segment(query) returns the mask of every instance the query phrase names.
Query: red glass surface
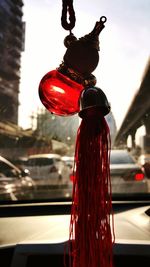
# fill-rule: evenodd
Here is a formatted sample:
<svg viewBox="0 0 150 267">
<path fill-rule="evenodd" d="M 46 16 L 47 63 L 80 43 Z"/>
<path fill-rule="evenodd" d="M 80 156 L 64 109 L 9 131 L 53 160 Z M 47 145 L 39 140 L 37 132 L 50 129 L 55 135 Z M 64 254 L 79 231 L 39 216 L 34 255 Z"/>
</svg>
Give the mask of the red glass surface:
<svg viewBox="0 0 150 267">
<path fill-rule="evenodd" d="M 40 99 L 44 106 L 52 113 L 63 116 L 72 115 L 78 112 L 79 112 L 79 103 L 80 95 L 82 91 L 84 88 L 82 85 L 77 83 L 66 76 L 65 76 L 56 70 L 55 70 L 48 72 L 42 79 L 39 85 L 39 93 Z"/>
</svg>

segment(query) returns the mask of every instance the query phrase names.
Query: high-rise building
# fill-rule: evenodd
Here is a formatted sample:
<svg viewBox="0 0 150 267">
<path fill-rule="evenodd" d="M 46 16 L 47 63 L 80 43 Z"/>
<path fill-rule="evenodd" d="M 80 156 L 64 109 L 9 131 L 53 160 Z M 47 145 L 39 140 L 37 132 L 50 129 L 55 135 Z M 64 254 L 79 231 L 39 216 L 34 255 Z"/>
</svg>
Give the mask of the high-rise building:
<svg viewBox="0 0 150 267">
<path fill-rule="evenodd" d="M 19 92 L 20 70 L 20 64 L 21 52 L 24 47 L 24 24 L 22 20 L 23 12 L 22 13 L 23 1 L 21 0 L 0 0 L 0 121 L 8 121 L 17 124 L 18 122 L 18 104 L 19 106 L 18 98 Z"/>
</svg>

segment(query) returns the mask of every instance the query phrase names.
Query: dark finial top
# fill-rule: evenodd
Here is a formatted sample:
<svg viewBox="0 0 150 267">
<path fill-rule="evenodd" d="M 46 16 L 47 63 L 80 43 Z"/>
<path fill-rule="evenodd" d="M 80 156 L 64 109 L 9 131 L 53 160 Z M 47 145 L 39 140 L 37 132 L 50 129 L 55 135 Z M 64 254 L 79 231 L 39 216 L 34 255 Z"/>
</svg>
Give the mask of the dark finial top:
<svg viewBox="0 0 150 267">
<path fill-rule="evenodd" d="M 83 37 L 82 37 L 78 40 L 83 41 L 89 42 L 91 46 L 92 46 L 98 50 L 100 50 L 99 47 L 99 35 L 101 31 L 102 31 L 105 26 L 104 24 L 107 20 L 108 19 L 104 16 L 103 15 L 100 19 L 100 21 L 96 22 L 96 23 L 93 30 L 88 34 Z"/>
<path fill-rule="evenodd" d="M 67 67 L 72 69 L 76 72 L 80 74 L 84 77 L 89 77 L 92 72 L 94 71 L 98 64 L 99 60 L 99 52 L 98 54 L 99 48 L 99 35 L 103 28 L 105 27 L 104 24 L 107 20 L 105 16 L 100 17 L 100 21 L 96 22 L 96 23 L 93 30 L 88 34 L 78 40 L 72 35 L 71 35 L 65 40 L 65 44 L 67 48 L 67 50 L 64 56 L 64 63 Z"/>
</svg>

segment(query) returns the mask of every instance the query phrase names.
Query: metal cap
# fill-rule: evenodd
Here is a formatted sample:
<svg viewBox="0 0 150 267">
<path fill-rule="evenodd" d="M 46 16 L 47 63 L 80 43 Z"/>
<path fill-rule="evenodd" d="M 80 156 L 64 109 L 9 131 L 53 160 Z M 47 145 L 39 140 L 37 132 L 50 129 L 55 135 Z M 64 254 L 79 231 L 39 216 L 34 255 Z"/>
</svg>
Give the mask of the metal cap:
<svg viewBox="0 0 150 267">
<path fill-rule="evenodd" d="M 98 110 L 100 110 L 103 116 L 107 115 L 110 111 L 110 105 L 105 94 L 100 88 L 96 87 L 88 87 L 90 88 L 86 88 L 82 93 L 80 99 L 81 111 L 79 112 L 79 116 L 82 117 L 83 117 L 86 112 L 91 108 L 96 107 L 98 107 Z"/>
</svg>

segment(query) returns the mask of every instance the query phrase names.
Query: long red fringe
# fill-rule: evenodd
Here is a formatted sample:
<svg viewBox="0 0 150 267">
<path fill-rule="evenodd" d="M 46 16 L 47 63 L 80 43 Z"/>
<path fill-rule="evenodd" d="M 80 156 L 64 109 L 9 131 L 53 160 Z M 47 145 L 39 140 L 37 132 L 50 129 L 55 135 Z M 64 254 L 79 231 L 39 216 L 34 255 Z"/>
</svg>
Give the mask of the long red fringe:
<svg viewBox="0 0 150 267">
<path fill-rule="evenodd" d="M 110 156 L 110 135 L 109 128 L 105 119 L 98 111 L 96 117 L 90 116 L 85 116 L 82 121 L 78 130 L 77 137 L 75 155 L 75 164 L 74 173 L 75 177 L 73 187 L 73 198 L 71 214 L 70 229 L 70 248 L 69 253 L 72 259 L 69 266 L 78 267 L 113 267 L 113 256 L 112 249 L 114 241 L 114 231 L 111 231 L 111 225 L 113 225 L 112 218 L 111 186 L 109 162 Z"/>
</svg>

